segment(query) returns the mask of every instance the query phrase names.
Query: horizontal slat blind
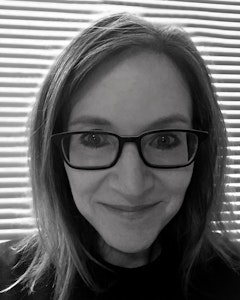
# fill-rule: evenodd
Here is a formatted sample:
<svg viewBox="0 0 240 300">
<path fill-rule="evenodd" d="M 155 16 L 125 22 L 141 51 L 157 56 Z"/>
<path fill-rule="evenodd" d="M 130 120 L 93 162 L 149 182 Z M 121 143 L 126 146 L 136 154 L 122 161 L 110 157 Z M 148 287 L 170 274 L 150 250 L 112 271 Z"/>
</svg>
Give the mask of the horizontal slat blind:
<svg viewBox="0 0 240 300">
<path fill-rule="evenodd" d="M 34 230 L 34 219 L 31 212 L 31 190 L 29 184 L 27 161 L 27 145 L 26 128 L 27 116 L 30 111 L 40 85 L 54 59 L 75 35 L 92 21 L 109 13 L 124 11 L 135 13 L 153 22 L 173 23 L 181 25 L 191 34 L 192 38 L 210 69 L 219 99 L 219 103 L 224 114 L 229 136 L 229 160 L 227 176 L 231 179 L 228 192 L 232 199 L 230 203 L 226 203 L 223 211 L 224 221 L 232 233 L 235 240 L 240 240 L 240 117 L 240 0 L 164 1 L 132 0 L 113 1 L 89 0 L 62 0 L 58 1 L 48 0 L 22 1 L 0 0 L 0 7 L 0 241 L 11 239 L 25 234 Z M 232 205 L 236 206 L 234 213 L 229 213 Z"/>
</svg>

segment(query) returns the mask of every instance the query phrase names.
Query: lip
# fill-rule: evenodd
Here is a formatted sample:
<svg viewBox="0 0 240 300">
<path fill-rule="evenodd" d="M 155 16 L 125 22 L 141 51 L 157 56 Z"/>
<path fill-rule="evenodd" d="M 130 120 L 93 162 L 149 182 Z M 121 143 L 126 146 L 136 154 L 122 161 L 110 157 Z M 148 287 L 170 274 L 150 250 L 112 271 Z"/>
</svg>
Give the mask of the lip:
<svg viewBox="0 0 240 300">
<path fill-rule="evenodd" d="M 119 213 L 135 213 L 144 212 L 152 208 L 158 204 L 159 204 L 159 202 L 155 202 L 155 203 L 143 205 L 132 206 L 128 205 L 113 205 L 104 203 L 100 203 L 107 208 L 112 210 L 119 211 Z"/>
</svg>

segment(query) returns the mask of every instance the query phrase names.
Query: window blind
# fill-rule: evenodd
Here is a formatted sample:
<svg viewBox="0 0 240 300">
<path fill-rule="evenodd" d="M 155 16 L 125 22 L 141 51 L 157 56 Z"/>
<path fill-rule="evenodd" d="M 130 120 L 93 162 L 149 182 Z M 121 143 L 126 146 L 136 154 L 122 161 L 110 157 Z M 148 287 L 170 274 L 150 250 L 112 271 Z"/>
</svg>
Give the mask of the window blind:
<svg viewBox="0 0 240 300">
<path fill-rule="evenodd" d="M 27 144 L 26 127 L 27 117 L 43 79 L 55 58 L 74 36 L 91 22 L 108 13 L 127 11 L 145 17 L 148 21 L 179 24 L 184 27 L 192 36 L 193 40 L 210 69 L 214 84 L 216 88 L 220 106 L 224 115 L 229 137 L 229 161 L 227 175 L 231 181 L 227 193 L 231 196 L 231 201 L 225 204 L 223 211 L 224 220 L 235 241 L 240 241 L 240 74 L 240 0 L 204 0 L 200 1 L 188 0 L 184 1 L 118 0 L 107 1 L 101 0 L 54 0 L 27 0 L 23 1 L 1 0 L 0 5 L 0 242 L 22 236 L 35 230 L 34 220 L 31 208 L 32 203 L 27 164 Z M 230 206 L 234 206 L 234 213 L 230 213 Z"/>
</svg>

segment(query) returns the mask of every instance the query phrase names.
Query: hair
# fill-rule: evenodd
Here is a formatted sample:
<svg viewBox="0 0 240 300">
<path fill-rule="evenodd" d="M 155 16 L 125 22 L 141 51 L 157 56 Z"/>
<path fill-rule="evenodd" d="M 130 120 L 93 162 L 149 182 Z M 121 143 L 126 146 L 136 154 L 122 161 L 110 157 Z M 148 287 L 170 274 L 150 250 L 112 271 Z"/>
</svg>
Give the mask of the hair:
<svg viewBox="0 0 240 300">
<path fill-rule="evenodd" d="M 31 249 L 35 249 L 34 254 L 25 272 L 15 284 L 22 283 L 31 292 L 52 267 L 54 271 L 54 299 L 68 299 L 77 273 L 91 289 L 96 291 L 99 287 L 89 268 L 88 262 L 93 260 L 98 263 L 94 252 L 97 234 L 88 222 L 79 213 L 74 203 L 62 160 L 57 150 L 51 141 L 52 134 L 63 131 L 68 116 L 72 98 L 90 72 L 110 58 L 132 50 L 137 51 L 151 50 L 157 53 L 166 55 L 179 69 L 190 90 L 193 107 L 193 129 L 208 131 L 209 135 L 207 140 L 200 146 L 194 166 L 192 178 L 185 195 L 184 201 L 180 210 L 164 229 L 160 235 L 165 243 L 176 243 L 181 255 L 181 262 L 180 269 L 183 281 L 183 286 L 187 287 L 190 281 L 191 270 L 194 265 L 208 260 L 213 252 L 220 256 L 233 267 L 237 265 L 232 257 L 238 253 L 232 242 L 221 218 L 222 203 L 228 201 L 225 191 L 225 174 L 227 155 L 227 139 L 223 116 L 220 110 L 207 68 L 191 39 L 184 30 L 175 26 L 153 24 L 133 15 L 126 13 L 119 13 L 102 18 L 81 32 L 62 53 L 50 70 L 43 84 L 31 116 L 30 141 L 30 175 L 32 187 L 33 204 L 38 230 L 37 234 L 28 237 L 18 246 L 18 250 L 23 253 L 24 260 Z"/>
</svg>

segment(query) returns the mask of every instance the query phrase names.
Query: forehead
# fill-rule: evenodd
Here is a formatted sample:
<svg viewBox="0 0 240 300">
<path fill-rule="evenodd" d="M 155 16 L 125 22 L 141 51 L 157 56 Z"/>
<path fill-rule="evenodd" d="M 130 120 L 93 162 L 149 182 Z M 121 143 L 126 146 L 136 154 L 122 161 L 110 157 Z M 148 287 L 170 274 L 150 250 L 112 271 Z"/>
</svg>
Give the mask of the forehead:
<svg viewBox="0 0 240 300">
<path fill-rule="evenodd" d="M 68 130 L 84 130 L 88 124 L 87 129 L 97 129 L 95 128 L 89 128 L 97 123 L 87 120 L 99 119 L 104 120 L 98 124 L 106 129 L 112 129 L 127 134 L 131 134 L 143 131 L 150 125 L 154 123 L 157 127 L 161 126 L 166 127 L 176 126 L 191 127 L 192 111 L 192 103 L 189 90 L 179 71 L 174 64 L 167 56 L 150 51 L 140 52 L 113 58 L 108 61 L 101 64 L 89 75 L 72 99 L 72 107 L 69 119 L 68 126 Z M 159 120 L 171 120 L 172 124 L 161 123 L 157 122 Z"/>
</svg>

